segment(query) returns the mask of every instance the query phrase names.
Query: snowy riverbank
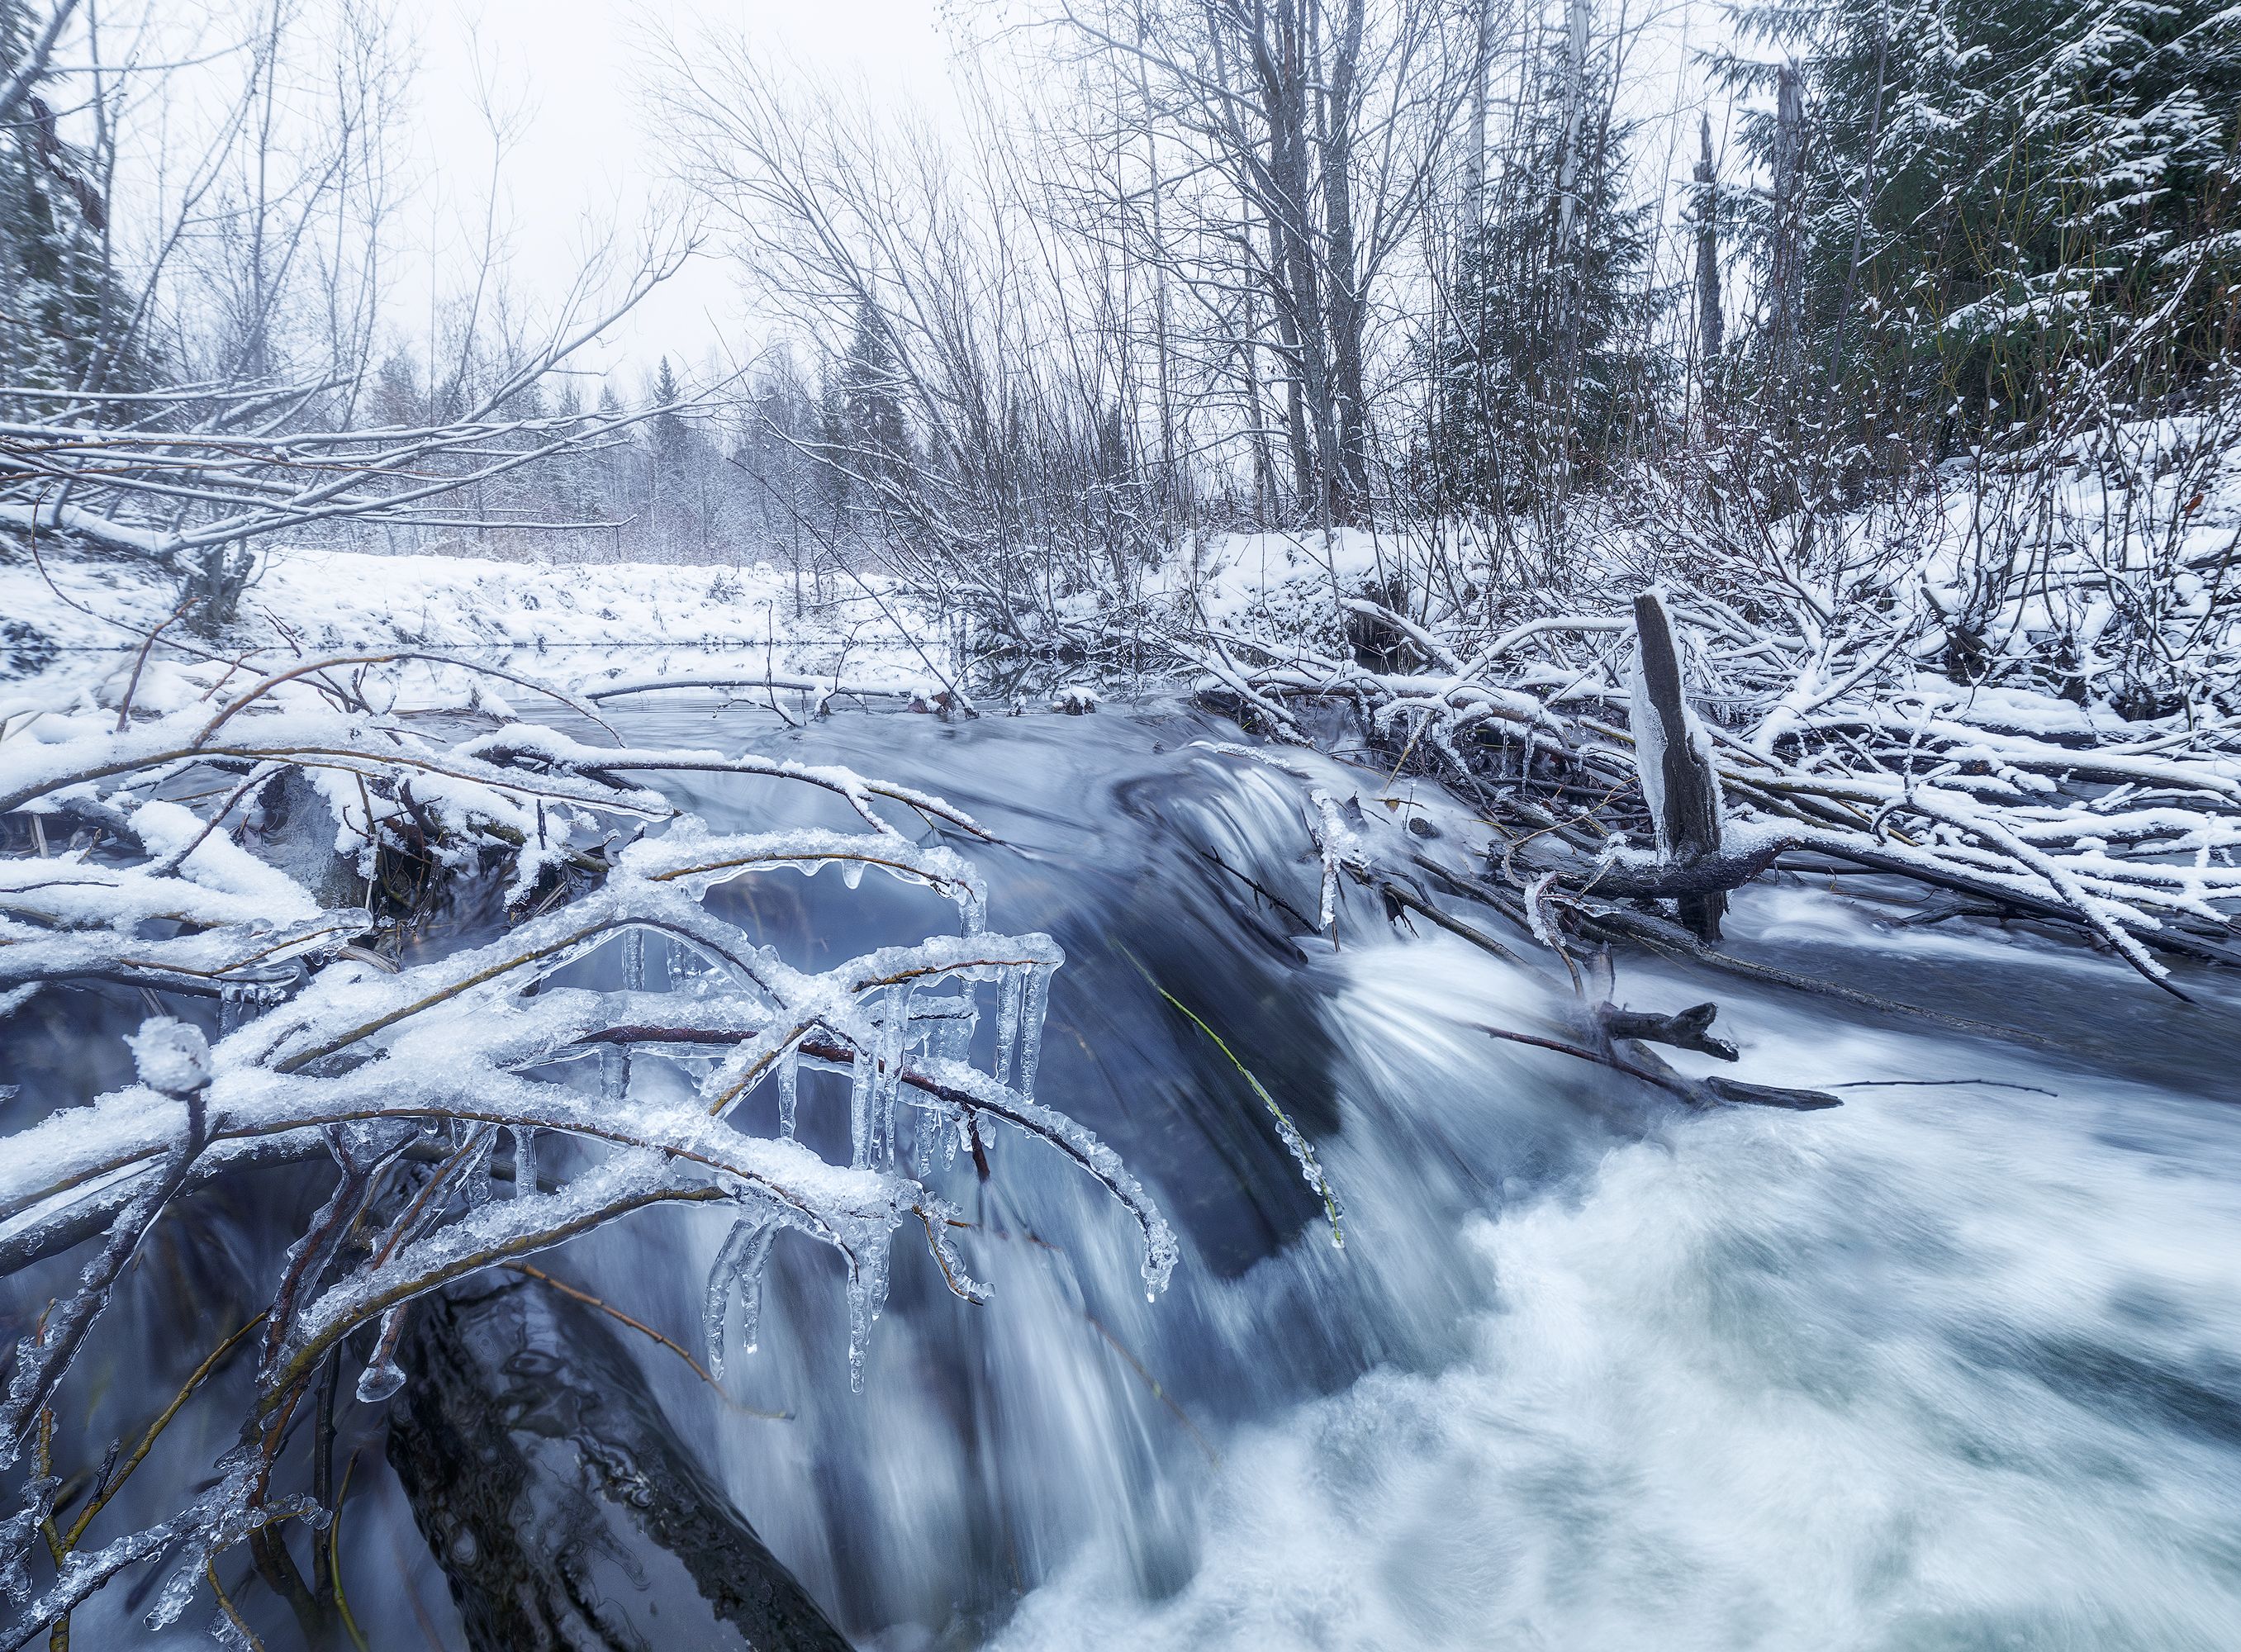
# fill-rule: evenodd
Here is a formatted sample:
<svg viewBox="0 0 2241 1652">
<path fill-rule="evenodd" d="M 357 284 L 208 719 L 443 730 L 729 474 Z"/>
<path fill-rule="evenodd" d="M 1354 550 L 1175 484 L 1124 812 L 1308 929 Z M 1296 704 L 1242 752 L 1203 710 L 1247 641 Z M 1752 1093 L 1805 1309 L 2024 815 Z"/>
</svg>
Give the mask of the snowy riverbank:
<svg viewBox="0 0 2241 1652">
<path fill-rule="evenodd" d="M 531 674 L 580 688 L 618 678 L 690 672 L 712 657 L 768 675 L 832 678 L 909 690 L 935 684 L 935 672 L 948 670 L 939 626 L 885 579 L 846 582 L 819 596 L 788 571 L 763 563 L 736 568 L 636 563 L 560 565 L 438 555 L 391 555 L 288 548 L 269 553 L 243 601 L 239 624 L 210 641 L 171 625 L 163 639 L 192 652 L 230 659 L 246 645 L 306 657 L 404 648 L 531 662 Z M 0 717 L 55 701 L 57 689 L 114 705 L 148 631 L 170 619 L 178 598 L 174 579 L 147 565 L 50 557 L 43 568 L 27 560 L 0 568 Z M 405 692 L 436 705 L 466 689 L 424 672 L 407 676 Z M 165 669 L 147 683 L 135 702 L 159 709 Z M 182 658 L 182 647 L 164 647 L 158 657 Z"/>
</svg>

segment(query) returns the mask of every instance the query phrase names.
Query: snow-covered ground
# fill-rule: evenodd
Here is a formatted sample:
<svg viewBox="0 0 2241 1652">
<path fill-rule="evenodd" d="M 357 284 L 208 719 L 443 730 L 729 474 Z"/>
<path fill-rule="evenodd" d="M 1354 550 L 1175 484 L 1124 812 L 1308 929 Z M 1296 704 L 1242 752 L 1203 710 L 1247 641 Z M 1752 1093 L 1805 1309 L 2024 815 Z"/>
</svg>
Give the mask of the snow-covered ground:
<svg viewBox="0 0 2241 1652">
<path fill-rule="evenodd" d="M 515 670 L 578 688 L 626 678 L 703 672 L 826 678 L 902 689 L 931 688 L 950 667 L 940 627 L 883 579 L 845 581 L 821 599 L 788 571 L 761 563 L 739 569 L 638 563 L 556 565 L 428 554 L 398 556 L 284 548 L 265 555 L 232 631 L 207 642 L 175 625 L 164 632 L 164 643 L 229 659 L 253 646 L 258 662 L 404 647 L 510 663 Z M 151 566 L 50 557 L 43 569 L 28 561 L 0 566 L 0 717 L 86 694 L 113 706 L 129 678 L 145 633 L 171 617 L 179 597 L 176 581 Z M 171 668 L 190 656 L 171 646 L 159 649 L 135 695 L 135 704 L 162 710 Z M 405 692 L 432 704 L 455 703 L 465 683 L 424 672 L 407 675 Z"/>
</svg>

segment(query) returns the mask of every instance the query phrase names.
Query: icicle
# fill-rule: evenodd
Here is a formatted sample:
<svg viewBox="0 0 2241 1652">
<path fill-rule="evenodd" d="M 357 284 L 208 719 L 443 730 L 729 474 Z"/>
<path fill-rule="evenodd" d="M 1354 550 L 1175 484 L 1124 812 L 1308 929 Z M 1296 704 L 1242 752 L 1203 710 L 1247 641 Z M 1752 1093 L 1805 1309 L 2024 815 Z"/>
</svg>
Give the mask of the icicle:
<svg viewBox="0 0 2241 1652">
<path fill-rule="evenodd" d="M 710 1373 L 720 1380 L 726 1370 L 726 1322 L 732 1297 L 736 1290 L 742 1304 L 742 1351 L 753 1352 L 756 1347 L 763 1274 L 776 1226 L 760 1218 L 750 1217 L 739 1220 L 727 1235 L 710 1268 L 704 1297 L 703 1331 Z"/>
<path fill-rule="evenodd" d="M 865 1363 L 871 1328 L 884 1306 L 887 1283 L 887 1234 L 883 1227 L 875 1228 L 866 1222 L 847 1235 L 853 1255 L 846 1288 L 850 1315 L 849 1361 L 852 1391 L 863 1392 L 865 1377 Z"/>
<path fill-rule="evenodd" d="M 1020 1034 L 1018 1089 L 1022 1095 L 1033 1100 L 1053 971 L 1050 967 L 1037 966 L 1028 971 Z"/>
<path fill-rule="evenodd" d="M 1000 1008 L 993 1076 L 1000 1085 L 1008 1083 L 1020 1022 L 1025 972 L 1015 967 L 1004 972 L 1000 990 Z"/>
<path fill-rule="evenodd" d="M 395 1357 L 395 1343 L 401 1328 L 401 1315 L 405 1309 L 401 1306 L 386 1310 L 380 1320 L 374 1356 L 360 1374 L 356 1386 L 356 1395 L 362 1403 L 378 1404 L 389 1399 L 402 1388 L 405 1377 Z"/>
<path fill-rule="evenodd" d="M 514 1198 L 523 1198 L 539 1192 L 535 1143 L 536 1129 L 531 1127 L 513 1127 L 510 1132 L 513 1143 Z"/>
<path fill-rule="evenodd" d="M 909 1160 L 913 1175 L 922 1180 L 930 1171 L 933 1158 L 934 1136 L 946 1134 L 941 1130 L 938 1106 L 930 1098 L 912 1114 L 912 1140 L 910 1144 Z"/>
<path fill-rule="evenodd" d="M 798 1102 L 798 1055 L 794 1049 L 789 1048 L 779 1058 L 778 1072 L 779 1087 L 779 1117 L 781 1137 L 790 1140 L 795 1138 Z"/>
<path fill-rule="evenodd" d="M 753 1233 L 741 1252 L 736 1268 L 736 1282 L 740 1308 L 741 1344 L 743 1352 L 753 1354 L 759 1345 L 759 1317 L 767 1261 L 779 1227 L 774 1224 L 762 1224 Z"/>
<path fill-rule="evenodd" d="M 855 1048 L 851 1077 L 852 1167 L 864 1168 L 869 1162 L 872 1102 L 876 1053 L 860 1046 Z"/>
<path fill-rule="evenodd" d="M 602 1046 L 600 1055 L 601 1098 L 609 1108 L 621 1108 L 626 1102 L 630 1074 L 630 1060 L 628 1051 L 619 1045 Z"/>
<path fill-rule="evenodd" d="M 498 1134 L 495 1127 L 485 1126 L 478 1128 L 477 1136 L 465 1165 L 465 1200 L 471 1209 L 488 1203 L 492 1196 L 492 1160 Z"/>
<path fill-rule="evenodd" d="M 0 1595 L 18 1606 L 31 1595 L 32 1579 L 24 1562 L 45 1521 L 50 1516 L 54 1495 L 63 1482 L 57 1476 L 35 1476 L 21 1488 L 23 1508 L 0 1522 Z"/>
<path fill-rule="evenodd" d="M 626 930 L 621 940 L 623 989 L 632 992 L 644 991 L 645 983 L 645 935 L 642 930 L 633 926 Z"/>
<path fill-rule="evenodd" d="M 730 1300 L 733 1273 L 738 1253 L 749 1234 L 750 1224 L 744 1221 L 736 1223 L 726 1235 L 712 1264 L 705 1284 L 702 1323 L 705 1352 L 711 1374 L 719 1379 L 725 1374 L 726 1320 Z"/>
<path fill-rule="evenodd" d="M 897 1156 L 896 1114 L 903 1054 L 909 1022 L 913 989 L 906 986 L 889 989 L 885 1016 L 881 1023 L 875 1094 L 875 1157 L 881 1165 L 892 1164 Z"/>
<path fill-rule="evenodd" d="M 259 1643 L 251 1640 L 240 1622 L 226 1611 L 221 1610 L 213 1614 L 206 1628 L 207 1638 L 213 1643 L 231 1652 L 255 1652 Z"/>
<path fill-rule="evenodd" d="M 852 891 L 860 887 L 864 872 L 863 862 L 854 859 L 844 859 L 839 862 L 840 874 L 845 886 Z"/>
</svg>

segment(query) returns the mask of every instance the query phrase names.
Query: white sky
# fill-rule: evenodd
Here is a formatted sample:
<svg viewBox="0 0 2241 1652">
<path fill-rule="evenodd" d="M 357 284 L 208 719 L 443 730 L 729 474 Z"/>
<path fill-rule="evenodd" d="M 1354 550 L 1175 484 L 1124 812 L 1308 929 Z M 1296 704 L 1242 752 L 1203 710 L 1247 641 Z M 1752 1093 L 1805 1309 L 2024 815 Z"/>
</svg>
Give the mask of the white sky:
<svg viewBox="0 0 2241 1652">
<path fill-rule="evenodd" d="M 412 33 L 419 56 L 413 139 L 423 187 L 412 207 L 416 242 L 458 249 L 461 211 L 478 216 L 492 153 L 488 128 L 478 109 L 478 81 L 487 80 L 500 107 L 518 111 L 523 130 L 500 181 L 501 216 L 511 223 L 514 278 L 532 296 L 545 276 L 572 267 L 587 216 L 634 234 L 660 195 L 666 167 L 659 144 L 646 129 L 632 90 L 645 63 L 648 34 L 665 26 L 685 37 L 701 27 L 729 30 L 829 75 L 854 77 L 901 99 L 939 99 L 949 48 L 940 0 L 397 0 L 400 22 Z M 599 360 L 632 378 L 664 354 L 696 363 L 713 347 L 739 346 L 743 318 L 732 278 L 717 259 L 701 258 L 626 322 Z M 426 280 L 425 264 L 403 283 Z"/>
</svg>

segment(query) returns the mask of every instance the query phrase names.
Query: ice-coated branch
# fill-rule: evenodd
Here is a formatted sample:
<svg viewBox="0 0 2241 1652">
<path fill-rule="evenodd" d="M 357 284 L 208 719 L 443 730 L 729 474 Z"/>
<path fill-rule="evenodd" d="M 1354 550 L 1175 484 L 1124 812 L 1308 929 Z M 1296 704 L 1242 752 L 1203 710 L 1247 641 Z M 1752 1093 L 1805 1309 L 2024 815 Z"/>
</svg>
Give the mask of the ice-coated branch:
<svg viewBox="0 0 2241 1652">
<path fill-rule="evenodd" d="M 1141 1231 L 1146 1286 L 1156 1292 L 1176 1264 L 1176 1242 L 1149 1197 L 1104 1143 L 1034 1095 L 1050 977 L 1064 960 L 1047 937 L 991 933 L 985 880 L 954 849 L 908 839 L 873 806 L 894 803 L 967 833 L 981 829 L 938 798 L 828 768 L 704 752 L 594 747 L 518 724 L 445 746 L 331 694 L 324 667 L 391 662 L 344 659 L 273 672 L 223 704 L 42 746 L 0 741 L 0 782 L 17 807 L 75 804 L 116 841 L 0 861 L 0 986 L 97 977 L 163 987 L 209 982 L 247 1009 L 244 1023 L 205 1050 L 152 1021 L 140 1039 L 141 1082 L 34 1122 L 0 1150 L 0 1274 L 97 1241 L 97 1252 L 16 1360 L 0 1444 L 20 1442 L 31 1416 L 70 1401 L 71 1358 L 111 1313 L 110 1284 L 184 1193 L 258 1165 L 332 1163 L 332 1188 L 284 1260 L 265 1305 L 253 1398 L 217 1480 L 155 1522 L 92 1548 L 71 1542 L 13 1635 L 34 1635 L 127 1569 L 157 1558 L 168 1568 L 150 1621 L 174 1621 L 212 1557 L 280 1519 L 324 1516 L 284 1487 L 280 1448 L 315 1374 L 359 1328 L 376 1328 L 359 1396 L 375 1402 L 394 1388 L 400 1316 L 425 1294 L 652 1209 L 688 1203 L 733 1208 L 739 1228 L 710 1287 L 719 1331 L 734 1302 L 753 1324 L 772 1236 L 790 1231 L 834 1249 L 846 1275 L 853 1382 L 886 1287 L 893 1232 L 912 1221 L 953 1292 L 980 1301 L 933 1178 L 994 1121 L 1043 1141 L 1109 1191 Z M 324 965 L 367 914 L 328 911 L 220 825 L 251 787 L 226 786 L 213 817 L 143 795 L 150 780 L 228 766 L 255 779 L 339 766 L 394 804 L 367 828 L 409 818 L 437 832 L 507 827 L 527 842 L 539 801 L 659 819 L 666 829 L 596 857 L 589 886 L 484 945 L 401 969 L 354 949 Z M 926 934 L 812 971 L 788 960 L 704 903 L 725 882 L 831 868 L 853 889 L 867 871 L 942 895 L 957 933 Z M 870 829 L 712 833 L 625 777 L 670 768 L 756 775 L 811 786 L 847 802 Z M 851 1152 L 830 1163 L 794 1138 L 802 1070 L 845 1075 Z M 601 952 L 623 962 L 619 991 L 563 984 L 559 973 Z M 36 1523 L 10 1522 L 0 1562 L 25 1581 L 40 1549 Z M 640 1088 L 635 1063 L 681 1061 L 698 1091 Z M 743 1128 L 742 1100 L 776 1091 L 777 1134 Z M 984 1066 L 970 1058 L 986 996 L 993 997 L 994 1046 Z M 160 941 L 134 933 L 157 913 L 184 931 Z M 572 1154 L 539 1154 L 539 1139 L 576 1143 Z M 656 947 L 667 980 L 646 979 Z M 596 1058 L 599 1085 L 574 1080 Z"/>
</svg>

